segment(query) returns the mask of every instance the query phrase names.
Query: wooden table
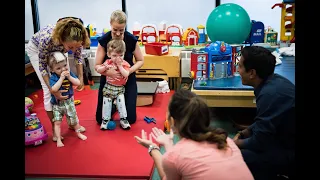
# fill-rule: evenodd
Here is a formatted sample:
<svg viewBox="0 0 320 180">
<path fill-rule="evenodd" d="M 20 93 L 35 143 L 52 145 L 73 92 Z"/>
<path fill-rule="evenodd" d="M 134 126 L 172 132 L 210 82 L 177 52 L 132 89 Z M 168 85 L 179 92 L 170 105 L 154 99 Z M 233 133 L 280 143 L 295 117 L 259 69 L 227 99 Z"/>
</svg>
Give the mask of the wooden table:
<svg viewBox="0 0 320 180">
<path fill-rule="evenodd" d="M 243 90 L 202 90 L 202 88 L 200 88 L 196 90 L 192 84 L 192 88 L 191 91 L 204 98 L 208 105 L 208 106 L 213 107 L 256 107 L 255 97 L 254 94 L 253 89 Z M 282 63 L 281 65 L 277 65 L 275 69 L 275 73 L 279 74 L 287 78 L 293 83 L 295 84 L 295 58 L 293 57 L 283 57 L 282 59 Z"/>
<path fill-rule="evenodd" d="M 29 64 L 25 64 L 25 76 L 26 76 L 34 72 L 35 72 L 32 65 L 30 64 L 32 63 L 27 63 Z"/>
<path fill-rule="evenodd" d="M 144 64 L 136 73 L 137 78 L 158 78 L 163 79 L 168 81 L 170 89 L 174 89 L 175 90 L 179 88 L 180 82 L 180 51 L 184 48 L 176 48 L 178 47 L 169 48 L 169 53 L 168 55 L 158 56 L 146 54 L 145 51 L 144 47 L 141 47 L 141 50 L 144 56 Z"/>
</svg>

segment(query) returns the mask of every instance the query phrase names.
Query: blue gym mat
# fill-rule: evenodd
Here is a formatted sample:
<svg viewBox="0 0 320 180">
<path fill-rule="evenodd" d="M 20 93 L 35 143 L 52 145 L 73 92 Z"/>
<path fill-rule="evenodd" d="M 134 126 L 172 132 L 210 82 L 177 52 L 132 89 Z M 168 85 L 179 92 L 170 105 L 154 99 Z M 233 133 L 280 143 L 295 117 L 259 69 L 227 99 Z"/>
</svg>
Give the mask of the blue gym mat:
<svg viewBox="0 0 320 180">
<path fill-rule="evenodd" d="M 244 86 L 241 81 L 240 76 L 236 76 L 229 78 L 225 78 L 213 80 L 206 80 L 206 86 L 201 86 L 200 84 L 205 81 L 195 80 L 194 83 L 194 87 L 192 87 L 196 90 L 253 90 L 253 87 L 249 86 Z M 282 60 L 282 64 L 276 66 L 275 71 L 275 73 L 279 74 L 285 77 L 295 84 L 295 57 L 284 57 L 280 60 Z"/>
</svg>

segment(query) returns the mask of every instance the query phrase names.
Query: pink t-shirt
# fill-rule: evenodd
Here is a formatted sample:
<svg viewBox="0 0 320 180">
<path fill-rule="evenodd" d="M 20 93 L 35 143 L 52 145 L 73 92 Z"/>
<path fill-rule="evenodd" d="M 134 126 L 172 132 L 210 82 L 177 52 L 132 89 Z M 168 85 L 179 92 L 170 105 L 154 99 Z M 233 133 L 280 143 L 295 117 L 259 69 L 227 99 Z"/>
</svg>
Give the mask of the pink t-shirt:
<svg viewBox="0 0 320 180">
<path fill-rule="evenodd" d="M 126 84 L 127 80 L 128 79 L 124 78 L 121 74 L 121 78 L 117 78 L 117 79 L 107 76 L 106 78 L 107 82 L 113 85 L 118 86 L 122 86 Z M 117 67 L 115 63 L 110 59 L 108 59 L 102 64 L 104 65 L 108 68 L 106 69 L 115 68 L 116 68 L 116 71 L 119 72 L 121 71 L 117 68 Z M 123 60 L 123 62 L 122 66 L 123 66 L 125 70 L 129 71 L 130 67 L 130 65 L 127 61 Z"/>
<path fill-rule="evenodd" d="M 254 179 L 249 169 L 244 161 L 240 150 L 237 146 L 232 139 L 228 138 L 227 141 L 229 148 L 226 150 L 219 150 L 216 144 L 210 144 L 207 142 L 198 142 L 191 140 L 183 138 L 171 149 L 164 154 L 162 164 L 166 177 L 163 179 L 174 180 L 186 179 L 191 180 L 252 180 Z"/>
</svg>

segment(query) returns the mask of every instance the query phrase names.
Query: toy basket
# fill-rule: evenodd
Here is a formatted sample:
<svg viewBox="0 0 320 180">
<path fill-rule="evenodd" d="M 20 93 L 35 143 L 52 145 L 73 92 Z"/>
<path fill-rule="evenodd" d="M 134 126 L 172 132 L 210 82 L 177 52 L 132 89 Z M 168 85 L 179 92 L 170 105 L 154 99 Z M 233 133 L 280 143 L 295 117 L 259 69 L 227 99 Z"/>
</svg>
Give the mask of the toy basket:
<svg viewBox="0 0 320 180">
<path fill-rule="evenodd" d="M 156 43 L 149 43 L 145 44 L 145 50 L 146 54 L 161 56 L 161 55 L 165 55 L 169 53 L 169 45 L 162 43 L 158 43 L 154 42 Z"/>
</svg>

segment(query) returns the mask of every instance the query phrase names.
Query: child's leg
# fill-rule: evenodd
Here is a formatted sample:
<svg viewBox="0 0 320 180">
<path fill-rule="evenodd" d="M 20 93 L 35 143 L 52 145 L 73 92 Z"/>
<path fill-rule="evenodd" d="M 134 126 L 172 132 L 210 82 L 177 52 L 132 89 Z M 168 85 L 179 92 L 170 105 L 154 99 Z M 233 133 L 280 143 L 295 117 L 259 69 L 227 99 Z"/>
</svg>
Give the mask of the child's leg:
<svg viewBox="0 0 320 180">
<path fill-rule="evenodd" d="M 102 119 L 103 119 L 101 124 L 100 129 L 104 129 L 104 130 L 108 129 L 108 123 L 109 123 L 111 119 L 112 103 L 112 98 L 108 97 L 105 97 L 104 95 L 103 100 L 102 115 Z"/>
<path fill-rule="evenodd" d="M 55 121 L 60 121 L 60 122 L 62 121 L 63 113 L 63 109 L 61 109 L 59 105 L 53 105 L 53 112 L 52 110 L 53 114 L 52 122 L 53 130 L 53 139 L 51 139 L 55 142 L 57 142 L 58 138 L 58 136 L 55 131 L 56 127 L 55 129 Z M 61 140 L 65 139 L 60 135 L 62 134 L 59 134 L 59 135 Z"/>
<path fill-rule="evenodd" d="M 82 125 L 81 127 L 79 123 L 78 116 L 75 114 L 74 114 L 71 116 L 67 115 L 66 118 L 68 122 L 68 123 L 75 131 L 77 135 L 80 139 L 85 140 L 87 139 L 87 137 L 81 133 L 81 129 Z"/>
<path fill-rule="evenodd" d="M 57 147 L 62 147 L 65 145 L 62 143 L 61 136 L 61 120 L 57 121 L 55 121 L 54 124 L 54 128 L 55 134 L 57 138 Z"/>
<path fill-rule="evenodd" d="M 86 129 L 82 126 L 80 124 L 80 130 L 82 133 L 86 131 Z M 67 121 L 68 123 L 69 129 L 74 130 L 73 126 L 69 123 L 71 121 Z M 72 97 L 73 102 L 74 101 L 74 97 Z"/>
<path fill-rule="evenodd" d="M 85 140 L 87 139 L 87 137 L 81 133 L 81 127 L 79 123 L 79 121 L 76 110 L 73 99 L 71 98 L 65 101 L 66 111 L 66 118 L 69 125 L 74 129 L 77 134 L 77 135 L 80 139 Z"/>
<path fill-rule="evenodd" d="M 117 97 L 117 107 L 120 117 L 120 124 L 123 129 L 129 129 L 131 128 L 130 124 L 127 119 L 127 114 L 126 107 L 125 103 L 124 94 L 119 94 Z"/>
<path fill-rule="evenodd" d="M 78 124 L 80 123 L 76 124 L 76 125 L 72 127 L 74 128 L 77 135 L 80 139 L 85 140 L 87 139 L 87 136 L 83 135 L 81 132 L 81 126 Z"/>
</svg>

